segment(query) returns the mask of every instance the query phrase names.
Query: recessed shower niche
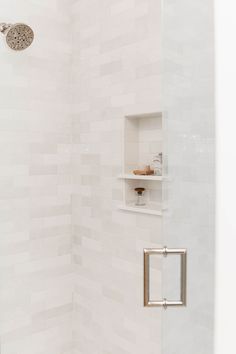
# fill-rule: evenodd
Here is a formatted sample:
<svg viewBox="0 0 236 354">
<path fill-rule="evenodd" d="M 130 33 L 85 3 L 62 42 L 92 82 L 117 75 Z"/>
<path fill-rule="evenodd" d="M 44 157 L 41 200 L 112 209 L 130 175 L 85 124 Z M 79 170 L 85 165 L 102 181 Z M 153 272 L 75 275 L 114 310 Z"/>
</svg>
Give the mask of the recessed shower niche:
<svg viewBox="0 0 236 354">
<path fill-rule="evenodd" d="M 162 215 L 162 183 L 163 178 L 162 167 L 163 163 L 162 158 L 163 145 L 162 122 L 162 112 L 156 112 L 154 113 L 149 113 L 125 116 L 123 127 L 123 171 L 119 178 L 123 180 L 123 204 L 119 206 L 119 209 L 133 212 L 144 213 L 154 215 Z"/>
</svg>

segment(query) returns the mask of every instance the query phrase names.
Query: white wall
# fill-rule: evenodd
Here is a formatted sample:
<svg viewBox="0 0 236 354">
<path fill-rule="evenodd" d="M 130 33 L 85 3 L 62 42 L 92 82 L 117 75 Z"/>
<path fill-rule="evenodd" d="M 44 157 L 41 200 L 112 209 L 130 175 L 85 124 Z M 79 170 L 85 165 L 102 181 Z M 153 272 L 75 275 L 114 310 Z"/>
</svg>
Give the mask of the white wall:
<svg viewBox="0 0 236 354">
<path fill-rule="evenodd" d="M 1 279 L 0 302 L 0 318 L 1 354 L 60 354 L 70 353 L 71 345 L 72 274 L 71 257 L 70 161 L 71 131 L 69 104 L 70 36 L 70 31 L 66 30 L 69 25 L 69 2 L 61 0 L 54 1 L 42 0 L 0 0 L 1 22 L 25 22 L 31 25 L 35 32 L 35 41 L 32 47 L 21 53 L 17 53 L 7 48 L 2 37 L 0 40 L 0 213 L 0 275 Z"/>
<path fill-rule="evenodd" d="M 235 186 L 236 176 L 236 170 L 235 166 L 236 156 L 235 136 L 236 126 L 235 86 L 236 78 L 236 50 L 234 38 L 236 31 L 236 24 L 235 20 L 236 6 L 235 2 L 228 0 L 216 0 L 216 10 L 215 14 L 216 22 L 216 58 L 217 62 L 216 71 L 217 83 L 216 87 L 217 99 L 217 194 L 217 273 L 217 282 L 216 293 L 217 297 L 216 316 L 216 341 L 215 354 L 227 353 L 232 354 L 236 352 L 235 329 L 236 301 L 236 287 L 235 274 L 236 264 L 235 249 L 236 245 L 235 200 L 236 190 Z"/>
</svg>

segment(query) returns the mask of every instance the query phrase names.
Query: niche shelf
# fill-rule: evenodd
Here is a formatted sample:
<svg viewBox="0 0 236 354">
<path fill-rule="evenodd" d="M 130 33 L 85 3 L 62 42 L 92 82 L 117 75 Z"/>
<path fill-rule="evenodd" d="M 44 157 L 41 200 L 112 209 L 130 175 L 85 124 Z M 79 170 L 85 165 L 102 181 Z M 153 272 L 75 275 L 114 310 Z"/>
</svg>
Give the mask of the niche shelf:
<svg viewBox="0 0 236 354">
<path fill-rule="evenodd" d="M 146 176 L 141 175 L 127 174 L 122 174 L 117 178 L 125 180 L 127 179 L 128 180 L 143 180 L 158 181 L 162 181 L 163 179 L 163 177 L 161 176 L 148 175 Z"/>
<path fill-rule="evenodd" d="M 148 165 L 152 166 L 154 157 L 163 151 L 162 146 L 162 142 L 163 138 L 162 133 L 162 112 L 156 112 L 124 116 L 123 133 L 123 172 L 117 177 L 123 181 L 123 203 L 119 207 L 119 209 L 124 211 L 148 214 L 152 215 L 161 216 L 163 208 L 162 197 L 162 186 L 163 176 L 149 175 L 135 175 L 132 171 L 139 169 L 143 169 Z M 144 206 L 137 206 L 136 204 L 137 196 L 134 189 L 140 187 L 145 188 L 144 198 L 145 204 Z"/>
<path fill-rule="evenodd" d="M 161 216 L 162 214 L 161 205 L 158 210 L 157 204 L 152 206 L 151 204 L 144 206 L 142 206 L 138 207 L 133 204 L 127 204 L 125 205 L 120 205 L 119 208 L 121 210 L 132 212 L 134 212 L 144 214 L 154 215 Z"/>
</svg>

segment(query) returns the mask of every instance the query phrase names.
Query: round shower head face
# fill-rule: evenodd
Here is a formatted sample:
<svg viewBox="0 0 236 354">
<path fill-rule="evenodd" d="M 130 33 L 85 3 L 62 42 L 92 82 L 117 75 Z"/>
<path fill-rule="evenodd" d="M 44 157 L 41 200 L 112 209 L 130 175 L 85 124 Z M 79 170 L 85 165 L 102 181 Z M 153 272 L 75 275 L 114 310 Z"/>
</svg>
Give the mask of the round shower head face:
<svg viewBox="0 0 236 354">
<path fill-rule="evenodd" d="M 9 47 L 14 50 L 19 51 L 23 50 L 29 47 L 32 43 L 34 39 L 34 33 L 32 29 L 27 25 L 19 23 L 19 24 L 12 25 L 6 33 L 6 41 Z"/>
</svg>

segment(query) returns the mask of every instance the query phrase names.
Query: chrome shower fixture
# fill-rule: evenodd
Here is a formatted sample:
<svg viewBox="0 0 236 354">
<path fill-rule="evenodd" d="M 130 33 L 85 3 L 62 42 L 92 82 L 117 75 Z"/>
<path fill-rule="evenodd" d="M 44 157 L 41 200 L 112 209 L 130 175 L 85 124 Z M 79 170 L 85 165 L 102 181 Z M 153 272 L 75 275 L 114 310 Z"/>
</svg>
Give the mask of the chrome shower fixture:
<svg viewBox="0 0 236 354">
<path fill-rule="evenodd" d="M 9 47 L 14 50 L 19 51 L 23 50 L 29 47 L 32 43 L 34 39 L 34 33 L 32 29 L 27 25 L 22 23 L 13 24 L 0 23 L 0 32 L 6 36 L 6 42 Z"/>
</svg>

